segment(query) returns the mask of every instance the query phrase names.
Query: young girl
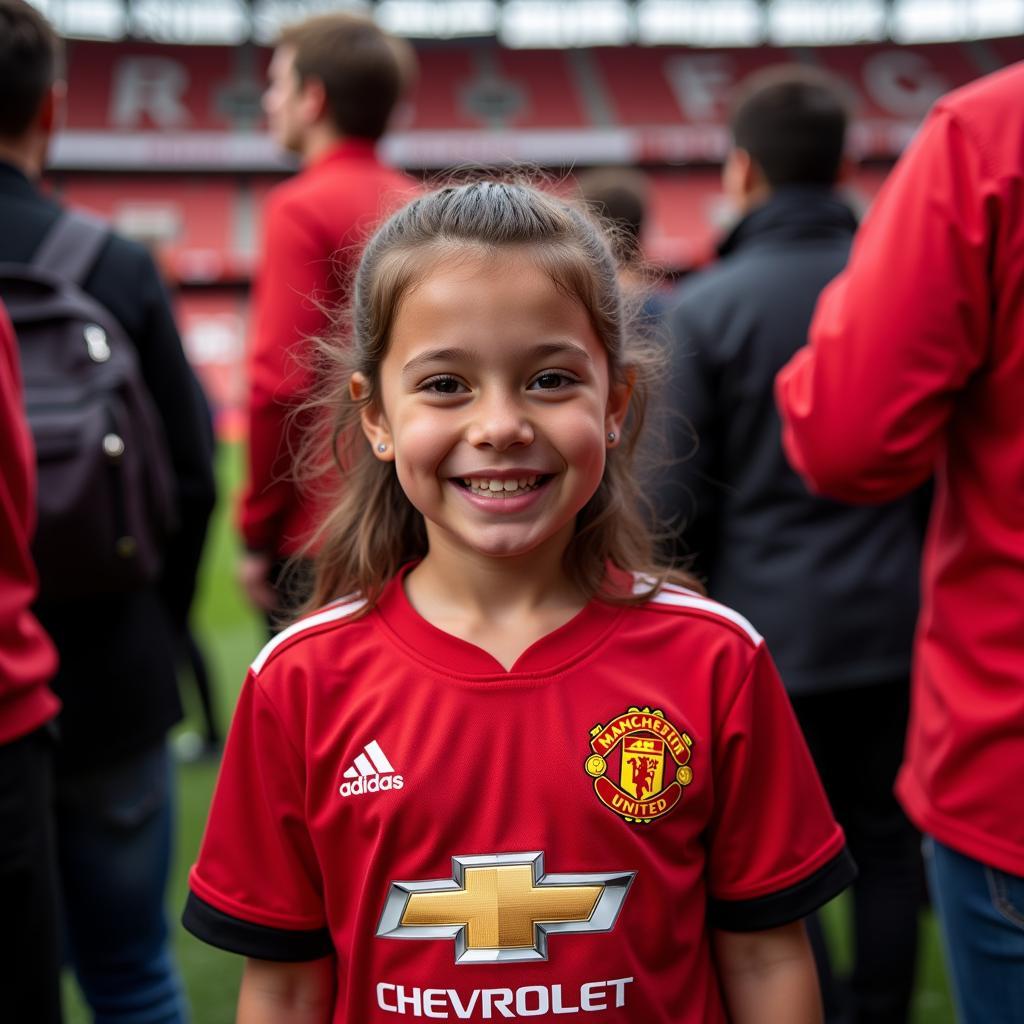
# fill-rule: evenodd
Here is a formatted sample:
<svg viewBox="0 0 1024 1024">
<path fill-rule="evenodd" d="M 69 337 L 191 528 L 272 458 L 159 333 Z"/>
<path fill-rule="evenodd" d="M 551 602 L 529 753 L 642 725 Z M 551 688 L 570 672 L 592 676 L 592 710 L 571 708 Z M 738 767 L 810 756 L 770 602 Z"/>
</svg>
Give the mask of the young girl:
<svg viewBox="0 0 1024 1024">
<path fill-rule="evenodd" d="M 356 281 L 350 375 L 337 402 L 336 439 L 354 417 L 362 427 L 319 557 L 316 601 L 329 603 L 279 634 L 254 661 L 240 698 L 184 920 L 201 939 L 247 956 L 237 1020 L 347 1024 L 429 1020 L 586 1020 L 651 1024 L 808 1023 L 820 1020 L 816 978 L 801 919 L 849 883 L 853 869 L 761 638 L 741 616 L 679 585 L 654 565 L 629 467 L 642 414 L 643 364 L 630 350 L 614 262 L 599 231 L 574 207 L 528 187 L 479 181 L 412 201 L 380 228 L 365 250 Z"/>
</svg>

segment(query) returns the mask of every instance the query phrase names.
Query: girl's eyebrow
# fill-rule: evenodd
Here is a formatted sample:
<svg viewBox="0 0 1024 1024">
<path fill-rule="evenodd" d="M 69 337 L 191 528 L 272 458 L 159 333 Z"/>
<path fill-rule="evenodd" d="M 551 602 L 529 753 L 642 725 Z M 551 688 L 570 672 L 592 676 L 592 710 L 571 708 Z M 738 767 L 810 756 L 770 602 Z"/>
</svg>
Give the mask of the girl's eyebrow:
<svg viewBox="0 0 1024 1024">
<path fill-rule="evenodd" d="M 477 353 L 461 348 L 443 348 L 427 350 L 410 359 L 404 366 L 401 372 L 403 377 L 413 376 L 428 366 L 435 363 L 472 362 L 478 359 Z M 586 349 L 578 343 L 567 341 L 540 342 L 529 350 L 529 358 L 546 358 L 558 355 L 571 355 L 589 362 L 591 358 Z"/>
<path fill-rule="evenodd" d="M 452 348 L 444 348 L 442 349 L 434 349 L 423 352 L 409 360 L 403 367 L 401 372 L 403 376 L 410 376 L 421 370 L 432 363 L 441 362 L 446 363 L 462 361 L 471 358 L 470 354 L 466 349 Z"/>
</svg>

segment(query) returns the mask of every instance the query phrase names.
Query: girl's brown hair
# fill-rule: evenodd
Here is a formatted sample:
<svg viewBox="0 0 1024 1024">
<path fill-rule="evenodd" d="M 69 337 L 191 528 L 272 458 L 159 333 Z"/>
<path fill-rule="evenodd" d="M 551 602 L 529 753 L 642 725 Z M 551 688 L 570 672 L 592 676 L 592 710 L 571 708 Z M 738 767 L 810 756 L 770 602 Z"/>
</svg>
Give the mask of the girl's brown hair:
<svg viewBox="0 0 1024 1024">
<path fill-rule="evenodd" d="M 634 391 L 621 445 L 609 449 L 602 484 L 577 516 L 576 531 L 565 553 L 565 569 L 588 599 L 597 595 L 618 603 L 642 603 L 668 579 L 699 590 L 693 578 L 659 564 L 642 493 L 634 474 L 636 448 L 644 424 L 651 380 L 657 369 L 657 349 L 629 329 L 638 311 L 629 310 L 617 281 L 617 265 L 601 227 L 575 205 L 526 184 L 485 180 L 443 188 L 415 199 L 388 219 L 367 242 L 355 278 L 347 336 L 321 345 L 323 390 L 314 404 L 328 416 L 329 431 L 314 432 L 313 438 L 329 435 L 334 463 L 307 451 L 304 462 L 329 468 L 337 499 L 310 546 L 316 551 L 314 588 L 308 607 L 317 607 L 342 595 L 360 593 L 370 608 L 402 564 L 427 554 L 427 536 L 422 516 L 404 495 L 392 463 L 376 459 L 359 427 L 362 407 L 379 401 L 381 368 L 398 308 L 407 291 L 444 258 L 511 247 L 527 252 L 563 292 L 587 309 L 595 332 L 607 350 L 610 374 L 618 381 L 633 380 Z M 646 578 L 636 594 L 605 590 L 608 563 Z M 358 370 L 369 384 L 358 401 L 350 398 L 349 379 Z"/>
</svg>

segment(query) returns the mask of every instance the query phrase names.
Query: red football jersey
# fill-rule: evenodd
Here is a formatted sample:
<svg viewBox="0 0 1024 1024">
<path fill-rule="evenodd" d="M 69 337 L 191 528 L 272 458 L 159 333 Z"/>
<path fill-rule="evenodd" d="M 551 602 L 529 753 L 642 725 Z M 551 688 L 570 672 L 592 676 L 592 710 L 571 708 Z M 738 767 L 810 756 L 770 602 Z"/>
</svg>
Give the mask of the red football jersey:
<svg viewBox="0 0 1024 1024">
<path fill-rule="evenodd" d="M 201 939 L 261 959 L 302 960 L 337 954 L 338 982 L 334 1024 L 433 1019 L 550 1021 L 591 1014 L 602 1023 L 711 1024 L 727 1020 L 711 956 L 708 929 L 761 930 L 802 917 L 849 884 L 854 871 L 772 662 L 757 632 L 736 612 L 674 586 L 637 608 L 592 601 L 574 619 L 532 645 L 507 672 L 486 652 L 429 624 L 410 607 L 399 577 L 372 611 L 352 621 L 359 602 L 339 601 L 279 634 L 254 662 L 239 701 L 185 914 L 185 925 Z"/>
</svg>

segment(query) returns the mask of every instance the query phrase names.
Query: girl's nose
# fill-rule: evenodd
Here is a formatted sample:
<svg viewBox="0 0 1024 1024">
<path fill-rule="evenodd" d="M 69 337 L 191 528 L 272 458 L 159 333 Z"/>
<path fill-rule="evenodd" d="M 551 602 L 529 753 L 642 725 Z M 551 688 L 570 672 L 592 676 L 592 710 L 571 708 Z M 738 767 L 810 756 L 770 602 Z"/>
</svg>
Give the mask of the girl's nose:
<svg viewBox="0 0 1024 1024">
<path fill-rule="evenodd" d="M 477 447 L 488 446 L 500 451 L 516 446 L 531 444 L 534 438 L 533 428 L 529 420 L 514 402 L 498 400 L 476 406 L 476 415 L 468 427 L 466 436 L 469 443 Z"/>
</svg>

